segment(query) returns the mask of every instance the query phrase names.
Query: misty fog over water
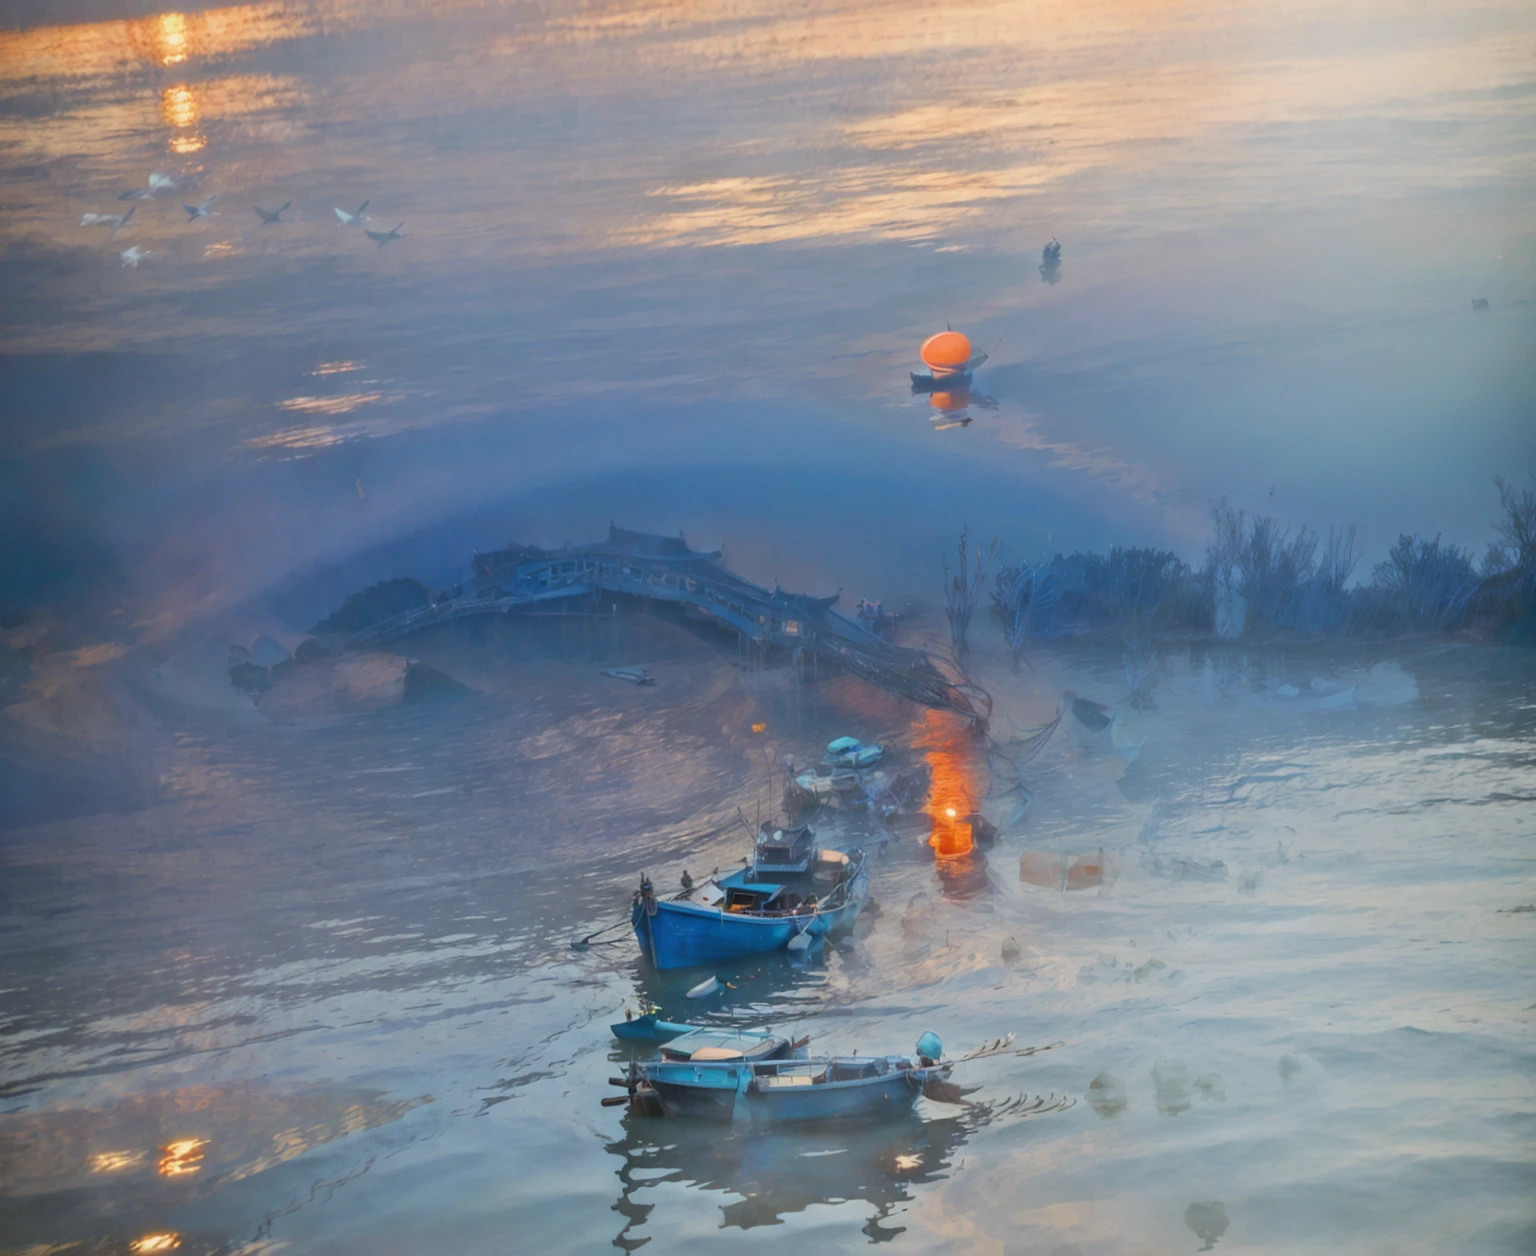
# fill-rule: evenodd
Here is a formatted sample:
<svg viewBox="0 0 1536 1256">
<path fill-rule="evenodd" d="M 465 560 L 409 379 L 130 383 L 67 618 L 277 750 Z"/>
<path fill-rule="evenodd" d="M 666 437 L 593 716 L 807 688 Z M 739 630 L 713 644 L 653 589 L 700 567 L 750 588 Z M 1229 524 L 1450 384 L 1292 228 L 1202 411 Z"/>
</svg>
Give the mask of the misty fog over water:
<svg viewBox="0 0 1536 1256">
<path fill-rule="evenodd" d="M 1078 549 L 1156 545 L 1199 565 L 1217 499 L 1298 527 L 1357 527 L 1361 580 L 1403 532 L 1483 551 L 1500 508 L 1493 479 L 1536 472 L 1536 16 L 1522 4 L 989 3 L 267 3 L 167 12 L 139 0 L 24 0 L 0 25 L 0 1252 L 538 1251 L 904 1248 L 962 1253 L 1528 1251 L 1536 1240 L 1535 939 L 1536 668 L 1529 651 L 1455 638 L 1341 644 L 1161 643 L 1149 663 L 1152 701 L 1133 700 L 1119 639 L 1040 644 L 1017 670 L 984 609 L 972 638 L 999 729 L 1043 725 L 1069 687 L 1114 708 L 1126 753 L 1095 754 L 1061 733 L 1026 773 L 1036 806 L 963 867 L 934 860 L 927 814 L 888 830 L 852 812 L 815 819 L 826 836 L 875 849 L 872 908 L 821 965 L 740 964 L 719 1003 L 684 1004 L 697 973 L 654 974 L 632 943 L 572 953 L 567 942 L 622 915 L 642 870 L 662 884 L 741 860 L 743 813 L 777 796 L 777 764 L 850 732 L 934 772 L 935 798 L 986 799 L 988 757 L 933 714 L 848 678 L 743 673 L 733 649 L 651 617 L 447 625 L 388 646 L 389 686 L 409 659 L 462 688 L 335 705 L 249 698 L 229 684 L 229 647 L 266 634 L 290 650 L 353 591 L 397 575 L 450 589 L 478 550 L 599 540 L 610 523 L 686 539 L 759 584 L 903 609 L 902 641 L 936 647 L 943 636 L 941 560 L 963 527 L 1011 564 Z M 793 1027 L 827 1050 L 906 1051 L 930 1027 L 956 1052 L 1005 1031 L 1050 1052 L 978 1063 L 968 1107 L 920 1102 L 910 1123 L 802 1135 L 660 1129 L 597 1103 L 618 1063 L 606 1026 L 641 997 L 678 1019 Z M 920 342 L 949 323 L 989 355 L 964 412 L 910 390 Z M 1040 883 L 1030 870 L 1094 853 L 1114 874 L 1083 892 Z M 632 690 L 597 670 L 644 662 L 659 683 Z M 1019 1094 L 1074 1098 L 1067 1111 L 1018 1116 Z"/>
</svg>

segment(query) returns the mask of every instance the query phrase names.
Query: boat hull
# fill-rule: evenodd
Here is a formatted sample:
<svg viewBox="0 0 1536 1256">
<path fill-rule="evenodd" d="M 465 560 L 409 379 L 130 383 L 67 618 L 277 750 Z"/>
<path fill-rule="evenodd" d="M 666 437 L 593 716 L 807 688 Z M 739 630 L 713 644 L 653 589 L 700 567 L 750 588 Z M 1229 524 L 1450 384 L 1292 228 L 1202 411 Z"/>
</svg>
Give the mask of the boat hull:
<svg viewBox="0 0 1536 1256">
<path fill-rule="evenodd" d="M 656 901 L 656 913 L 650 916 L 638 901 L 632 908 L 632 923 L 642 953 L 660 969 L 684 968 L 784 949 L 792 938 L 803 932 L 815 938 L 851 927 L 869 896 L 869 875 L 861 869 L 851 885 L 847 901 L 836 910 L 815 915 L 759 916 L 732 913 L 687 902 Z"/>
<path fill-rule="evenodd" d="M 684 1063 L 659 1065 L 646 1071 L 646 1081 L 654 1092 L 664 1115 L 670 1118 L 682 1117 L 729 1123 L 735 1118 L 739 1095 L 750 1074 L 749 1066 L 722 1068 L 700 1068 Z"/>
<path fill-rule="evenodd" d="M 752 1067 L 698 1066 L 682 1062 L 649 1066 L 644 1069 L 645 1083 L 656 1096 L 663 1115 L 721 1122 L 743 1121 L 762 1126 L 824 1122 L 875 1122 L 909 1115 L 929 1075 L 923 1070 L 903 1069 L 872 1077 L 800 1084 L 775 1084 L 773 1076 L 755 1075 Z"/>
<path fill-rule="evenodd" d="M 902 1071 L 871 1079 L 802 1086 L 777 1086 L 764 1089 L 750 1087 L 737 1111 L 744 1109 L 754 1124 L 778 1124 L 824 1121 L 872 1122 L 909 1114 L 922 1088 L 922 1076 L 914 1072 Z"/>
</svg>

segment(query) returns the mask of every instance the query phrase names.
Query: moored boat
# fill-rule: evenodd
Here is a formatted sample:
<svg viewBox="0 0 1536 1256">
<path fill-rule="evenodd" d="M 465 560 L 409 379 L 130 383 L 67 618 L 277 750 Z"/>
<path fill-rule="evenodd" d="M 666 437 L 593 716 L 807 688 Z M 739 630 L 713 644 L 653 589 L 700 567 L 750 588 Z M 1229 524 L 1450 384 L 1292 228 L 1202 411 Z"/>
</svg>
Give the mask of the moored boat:
<svg viewBox="0 0 1536 1256">
<path fill-rule="evenodd" d="M 851 737 L 841 737 L 829 743 L 822 761 L 824 767 L 860 770 L 871 767 L 883 758 L 884 746 L 877 744 L 864 744 Z"/>
<path fill-rule="evenodd" d="M 681 1035 L 691 1032 L 698 1027 L 684 1023 L 661 1021 L 655 1011 L 638 1016 L 626 1015 L 626 1019 L 609 1026 L 614 1037 L 622 1041 L 660 1043 L 667 1042 Z"/>
<path fill-rule="evenodd" d="M 638 1083 L 632 1092 L 637 1103 L 655 1106 L 667 1117 L 692 1117 L 720 1121 L 744 1120 L 764 1125 L 824 1121 L 872 1121 L 906 1114 L 929 1083 L 946 1081 L 952 1066 L 920 1052 L 930 1041 L 937 1052 L 938 1040 L 927 1034 L 915 1056 L 831 1056 L 794 1059 L 663 1060 L 636 1066 Z"/>
<path fill-rule="evenodd" d="M 811 828 L 777 828 L 764 824 L 756 839 L 750 863 L 740 870 L 687 886 L 673 898 L 661 899 L 649 878 L 644 876 L 631 904 L 631 922 L 643 954 L 662 970 L 780 950 L 801 935 L 816 938 L 851 926 L 868 899 L 869 877 L 862 850 L 818 849 Z"/>
</svg>

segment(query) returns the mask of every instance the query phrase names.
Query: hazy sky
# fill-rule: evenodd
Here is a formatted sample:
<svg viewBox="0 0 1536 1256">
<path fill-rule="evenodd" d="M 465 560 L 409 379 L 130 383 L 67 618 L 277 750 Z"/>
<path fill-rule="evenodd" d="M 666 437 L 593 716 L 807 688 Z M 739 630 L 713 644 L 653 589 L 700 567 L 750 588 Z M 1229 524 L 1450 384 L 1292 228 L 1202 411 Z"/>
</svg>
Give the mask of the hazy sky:
<svg viewBox="0 0 1536 1256">
<path fill-rule="evenodd" d="M 783 544 L 758 536 L 761 563 L 836 581 L 883 580 L 903 557 L 928 566 L 962 522 L 998 530 L 1017 551 L 1115 543 L 1165 543 L 1196 557 L 1215 496 L 1315 526 L 1356 522 L 1369 559 L 1407 529 L 1482 547 L 1495 506 L 1490 477 L 1536 470 L 1536 219 L 1536 11 L 1519 3 L 1387 5 L 1225 3 L 255 4 L 183 13 L 84 1 L 25 9 L 0 39 L 0 232 L 7 528 L 44 570 L 117 571 L 144 594 L 146 620 L 169 625 L 422 527 L 479 511 L 489 545 L 542 518 L 516 495 L 609 474 L 611 491 L 569 494 L 558 527 L 600 527 L 621 505 L 629 521 L 743 538 L 784 526 Z M 976 387 L 998 403 L 957 428 L 906 387 L 919 341 L 949 320 L 993 354 Z M 405 237 L 381 247 L 335 217 L 365 201 L 379 231 L 403 222 Z M 819 563 L 791 554 L 820 522 L 844 554 Z M 197 184 L 120 202 L 154 172 Z M 1040 248 L 1062 241 L 1061 282 L 1041 281 Z M 211 197 L 218 217 L 191 222 L 178 205 Z M 287 202 L 286 222 L 264 227 L 252 208 Z M 117 233 L 81 218 L 135 209 Z M 664 474 L 685 464 L 717 468 L 713 480 Z"/>
</svg>

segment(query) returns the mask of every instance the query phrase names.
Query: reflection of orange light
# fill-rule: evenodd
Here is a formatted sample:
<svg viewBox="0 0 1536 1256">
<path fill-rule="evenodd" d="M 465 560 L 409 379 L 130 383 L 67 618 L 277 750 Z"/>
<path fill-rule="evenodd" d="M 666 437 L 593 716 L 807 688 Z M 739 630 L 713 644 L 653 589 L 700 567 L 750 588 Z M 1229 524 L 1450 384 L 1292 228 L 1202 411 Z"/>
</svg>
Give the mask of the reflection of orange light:
<svg viewBox="0 0 1536 1256">
<path fill-rule="evenodd" d="M 143 1160 L 146 1153 L 142 1151 L 115 1151 L 95 1154 L 90 1157 L 89 1164 L 92 1173 L 105 1173 L 116 1172 L 130 1167 Z"/>
<path fill-rule="evenodd" d="M 206 145 L 206 137 L 191 130 L 198 124 L 201 114 L 199 103 L 193 88 L 184 83 L 166 88 L 162 94 L 161 108 L 164 124 L 182 133 L 172 136 L 168 142 L 169 151 L 184 156 L 202 150 Z"/>
<path fill-rule="evenodd" d="M 922 724 L 912 744 L 923 751 L 933 777 L 927 810 L 932 826 L 929 843 L 940 860 L 961 858 L 970 854 L 973 845 L 970 825 L 966 819 L 975 809 L 974 801 L 981 793 L 975 747 L 968 729 L 961 721 L 945 713 L 929 710 L 924 713 Z"/>
<path fill-rule="evenodd" d="M 957 391 L 938 391 L 929 394 L 930 406 L 944 413 L 953 413 L 964 409 L 970 403 L 970 395 L 968 390 L 962 389 Z"/>
<path fill-rule="evenodd" d="M 186 60 L 188 53 L 188 24 L 185 16 L 179 13 L 165 13 L 158 18 L 156 33 L 162 65 L 177 64 Z"/>
<path fill-rule="evenodd" d="M 144 1236 L 130 1243 L 130 1250 L 135 1253 L 153 1253 L 170 1251 L 180 1246 L 180 1236 L 174 1233 L 159 1233 Z"/>
<path fill-rule="evenodd" d="M 920 357 L 936 376 L 963 371 L 969 366 L 972 354 L 971 342 L 963 334 L 949 330 L 929 337 L 921 346 Z"/>
<path fill-rule="evenodd" d="M 187 1139 L 171 1143 L 162 1148 L 161 1158 L 158 1165 L 158 1172 L 163 1176 L 180 1176 L 197 1172 L 201 1168 L 203 1157 L 202 1148 L 207 1145 L 207 1140 L 195 1139 Z"/>
<path fill-rule="evenodd" d="M 162 94 L 162 115 L 166 124 L 174 128 L 185 128 L 195 126 L 200 116 L 197 100 L 190 86 L 183 84 L 167 87 Z"/>
</svg>

